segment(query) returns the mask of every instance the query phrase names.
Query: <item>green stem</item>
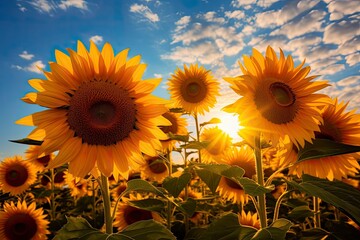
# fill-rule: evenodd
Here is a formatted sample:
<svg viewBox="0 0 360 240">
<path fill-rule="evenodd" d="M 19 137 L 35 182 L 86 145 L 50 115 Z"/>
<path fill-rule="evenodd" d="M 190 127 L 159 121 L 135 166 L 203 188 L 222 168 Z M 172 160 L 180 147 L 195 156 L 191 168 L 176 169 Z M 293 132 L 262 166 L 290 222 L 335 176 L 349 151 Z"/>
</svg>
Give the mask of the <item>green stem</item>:
<svg viewBox="0 0 360 240">
<path fill-rule="evenodd" d="M 261 144 L 260 137 L 260 133 L 258 133 L 255 137 L 255 146 L 254 151 L 255 151 L 256 171 L 257 181 L 260 186 L 264 186 L 265 185 L 264 180 L 264 174 L 262 161 Z M 266 197 L 265 193 L 261 194 L 257 197 L 259 206 L 259 210 L 258 214 L 259 214 L 261 228 L 263 228 L 267 227 L 267 223 L 266 202 Z"/>
<path fill-rule="evenodd" d="M 172 203 L 169 199 L 167 205 L 167 227 L 170 231 L 171 230 L 171 226 L 172 212 Z M 171 178 L 172 172 L 172 160 L 170 156 L 170 152 L 168 150 L 166 155 L 168 162 L 168 174 Z"/>
<path fill-rule="evenodd" d="M 106 230 L 107 235 L 108 234 L 112 234 L 113 232 L 113 228 L 112 223 L 113 225 L 113 219 L 111 215 L 110 195 L 109 191 L 109 187 L 108 178 L 102 174 L 101 175 L 101 190 L 104 208 L 104 218 Z"/>
<path fill-rule="evenodd" d="M 198 119 L 197 113 L 194 113 L 194 116 L 196 128 L 196 134 L 197 140 L 199 143 L 200 139 L 200 133 Z M 198 155 L 199 163 L 201 163 L 201 157 L 200 150 L 198 150 Z"/>
<path fill-rule="evenodd" d="M 320 199 L 317 197 L 313 197 L 314 213 L 314 227 L 317 228 L 321 228 L 321 224 L 320 211 Z"/>
<path fill-rule="evenodd" d="M 274 210 L 273 222 L 277 220 L 278 218 L 280 208 L 281 204 L 281 203 L 284 198 L 290 191 L 285 191 L 277 200 Z"/>
<path fill-rule="evenodd" d="M 51 212 L 51 216 L 50 214 L 51 220 L 55 220 L 56 211 L 55 200 L 55 195 L 54 191 L 55 187 L 54 182 L 54 169 L 52 169 L 54 168 L 50 169 L 50 176 L 51 192 L 50 202 Z"/>
<path fill-rule="evenodd" d="M 189 218 L 187 214 L 185 214 L 185 236 L 188 232 L 190 227 L 189 224 Z M 185 195 L 184 197 L 184 201 L 187 201 L 188 197 L 189 186 L 189 182 L 185 187 L 184 191 Z M 188 157 L 187 155 L 186 148 L 184 148 L 185 156 L 184 162 L 184 166 L 185 170 L 187 166 L 187 157 Z M 187 144 L 186 142 L 185 144 Z"/>
<path fill-rule="evenodd" d="M 96 205 L 96 200 L 95 191 L 96 193 L 95 188 L 95 183 L 93 179 L 91 180 L 92 184 L 92 206 L 93 204 L 92 213 L 93 220 L 95 223 L 96 213 L 95 207 Z"/>
</svg>

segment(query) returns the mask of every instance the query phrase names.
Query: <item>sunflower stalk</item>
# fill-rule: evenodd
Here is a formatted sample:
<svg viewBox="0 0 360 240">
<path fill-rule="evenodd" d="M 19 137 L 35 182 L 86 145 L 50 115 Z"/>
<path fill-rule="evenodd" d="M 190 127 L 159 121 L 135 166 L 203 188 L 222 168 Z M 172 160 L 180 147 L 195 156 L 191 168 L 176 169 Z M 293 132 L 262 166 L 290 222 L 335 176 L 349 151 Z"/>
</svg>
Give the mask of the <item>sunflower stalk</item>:
<svg viewBox="0 0 360 240">
<path fill-rule="evenodd" d="M 279 195 L 281 196 L 277 199 L 274 210 L 273 222 L 274 222 L 278 219 L 279 213 L 280 208 L 282 201 L 289 192 L 292 192 L 290 191 L 286 191 L 281 195 Z"/>
<path fill-rule="evenodd" d="M 51 221 L 55 220 L 56 211 L 55 200 L 55 195 L 54 191 L 55 187 L 54 178 L 55 180 L 54 174 L 54 170 L 52 167 L 50 170 L 50 178 L 51 190 L 50 203 L 51 213 L 50 215 Z"/>
<path fill-rule="evenodd" d="M 171 230 L 171 226 L 172 212 L 172 203 L 169 199 L 167 205 L 167 226 L 169 230 Z M 166 156 L 166 157 L 168 161 L 168 174 L 170 178 L 172 174 L 172 160 L 170 156 L 170 152 L 168 149 Z"/>
<path fill-rule="evenodd" d="M 111 213 L 110 195 L 109 188 L 108 178 L 105 175 L 101 174 L 101 191 L 103 200 L 104 210 L 104 218 L 106 230 L 107 235 L 108 234 L 112 234 L 113 232 L 113 219 Z"/>
<path fill-rule="evenodd" d="M 200 141 L 200 131 L 199 126 L 197 113 L 194 113 L 194 117 L 196 129 L 196 137 L 197 137 L 196 139 L 199 143 Z M 201 162 L 201 157 L 200 150 L 198 150 L 198 160 L 200 164 Z"/>
<path fill-rule="evenodd" d="M 320 200 L 319 198 L 314 196 L 313 198 L 314 214 L 314 228 L 321 228 L 321 224 L 320 207 Z"/>
<path fill-rule="evenodd" d="M 255 154 L 256 170 L 257 181 L 260 186 L 265 186 L 264 175 L 264 173 L 262 161 L 261 144 L 260 133 L 258 133 L 255 137 L 255 146 L 254 150 Z M 266 196 L 264 192 L 263 194 L 261 194 L 257 197 L 259 206 L 258 213 L 259 215 L 261 228 L 265 228 L 267 227 L 267 223 L 266 202 Z"/>
</svg>

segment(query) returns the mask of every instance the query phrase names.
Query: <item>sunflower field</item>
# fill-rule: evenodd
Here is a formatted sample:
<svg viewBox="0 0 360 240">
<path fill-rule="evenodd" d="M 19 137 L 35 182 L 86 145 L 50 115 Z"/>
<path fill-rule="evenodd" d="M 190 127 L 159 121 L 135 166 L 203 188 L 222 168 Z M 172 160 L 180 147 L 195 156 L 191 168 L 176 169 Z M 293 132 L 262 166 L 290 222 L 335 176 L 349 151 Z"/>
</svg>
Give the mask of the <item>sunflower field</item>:
<svg viewBox="0 0 360 240">
<path fill-rule="evenodd" d="M 70 239 L 93 240 L 142 240 L 171 239 L 185 240 L 316 239 L 360 239 L 360 154 L 360 115 L 353 111 L 346 111 L 347 103 L 331 98 L 319 91 L 329 86 L 328 82 L 315 80 L 317 76 L 309 76 L 311 66 L 305 66 L 305 61 L 295 67 L 291 55 L 285 56 L 281 49 L 278 54 L 269 46 L 264 55 L 254 48 L 251 56 L 246 56 L 238 63 L 243 75 L 237 76 L 224 76 L 230 87 L 239 97 L 221 110 L 238 117 L 240 127 L 238 133 L 242 140 L 234 141 L 219 125 L 222 121 L 222 115 L 201 123 L 199 116 L 204 116 L 213 109 L 219 95 L 220 82 L 212 76 L 211 70 L 194 63 L 175 69 L 167 83 L 170 99 L 163 99 L 152 94 L 163 79 L 142 79 L 146 66 L 139 55 L 128 59 L 128 48 L 116 54 L 108 42 L 100 49 L 91 41 L 89 50 L 79 40 L 76 51 L 68 48 L 68 54 L 55 50 L 56 61 L 49 63 L 50 71 L 43 71 L 44 79 L 32 79 L 28 81 L 34 91 L 21 98 L 25 103 L 40 105 L 44 110 L 19 119 L 17 124 L 35 127 L 27 136 L 12 142 L 29 145 L 23 157 L 19 155 L 5 158 L 0 164 L 0 239 L 9 240 L 45 239 L 66 240 Z M 189 121 L 195 122 L 192 131 Z"/>
</svg>

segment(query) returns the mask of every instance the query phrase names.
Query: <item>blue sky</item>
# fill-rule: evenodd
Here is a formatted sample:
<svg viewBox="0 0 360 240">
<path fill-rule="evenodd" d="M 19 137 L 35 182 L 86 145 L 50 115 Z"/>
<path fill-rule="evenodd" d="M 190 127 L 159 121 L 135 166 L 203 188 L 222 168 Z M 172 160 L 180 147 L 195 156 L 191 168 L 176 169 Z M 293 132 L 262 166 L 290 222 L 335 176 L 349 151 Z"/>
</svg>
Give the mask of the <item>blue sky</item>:
<svg viewBox="0 0 360 240">
<path fill-rule="evenodd" d="M 237 62 L 241 59 L 243 54 L 249 55 L 253 47 L 263 52 L 268 44 L 278 51 L 280 47 L 288 54 L 292 54 L 297 63 L 306 58 L 306 63 L 312 67 L 311 75 L 322 75 L 318 78 L 330 80 L 332 85 L 323 92 L 345 101 L 350 101 L 349 109 L 360 107 L 360 99 L 357 95 L 360 91 L 360 3 L 356 0 L 230 0 L 219 1 L 193 0 L 174 1 L 170 0 L 108 0 L 18 0 L 16 1 L 0 1 L 0 28 L 1 32 L 0 77 L 1 92 L 0 97 L 2 109 L 0 116 L 0 159 L 17 154 L 22 155 L 27 146 L 8 142 L 9 139 L 25 138 L 32 128 L 14 124 L 17 119 L 40 110 L 40 107 L 24 103 L 19 99 L 32 90 L 26 81 L 33 78 L 44 78 L 36 66 L 49 70 L 48 61 L 54 61 L 55 48 L 65 52 L 67 48 L 76 49 L 76 40 L 82 40 L 88 47 L 90 38 L 100 46 L 109 41 L 117 52 L 130 47 L 130 56 L 141 54 L 143 62 L 149 64 L 144 78 L 163 77 L 163 82 L 153 94 L 167 98 L 166 82 L 172 72 L 185 63 L 198 63 L 212 70 L 213 75 L 222 83 L 222 97 L 218 99 L 218 105 L 204 120 L 221 113 L 219 109 L 226 104 L 234 101 L 237 97 L 221 78 L 225 76 L 235 76 L 240 74 Z"/>
</svg>

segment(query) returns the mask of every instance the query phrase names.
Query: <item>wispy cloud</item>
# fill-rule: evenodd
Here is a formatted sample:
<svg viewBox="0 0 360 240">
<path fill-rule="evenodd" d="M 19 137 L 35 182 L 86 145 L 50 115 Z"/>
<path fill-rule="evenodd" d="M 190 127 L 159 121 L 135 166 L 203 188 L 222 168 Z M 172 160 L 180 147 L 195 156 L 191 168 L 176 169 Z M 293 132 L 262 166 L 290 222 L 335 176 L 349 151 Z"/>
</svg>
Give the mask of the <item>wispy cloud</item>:
<svg viewBox="0 0 360 240">
<path fill-rule="evenodd" d="M 34 56 L 34 55 L 27 52 L 28 51 L 24 51 L 20 54 L 19 55 L 20 57 L 26 60 L 31 60 Z"/>
<path fill-rule="evenodd" d="M 96 35 L 92 36 L 88 39 L 94 42 L 95 44 L 99 44 L 103 42 L 103 37 L 99 35 Z"/>
<path fill-rule="evenodd" d="M 12 67 L 17 69 L 18 70 L 26 71 L 29 72 L 33 72 L 38 74 L 42 74 L 41 68 L 42 69 L 46 68 L 45 67 L 45 64 L 40 60 L 36 60 L 38 61 L 33 62 L 30 64 L 26 66 L 12 65 Z"/>
<path fill-rule="evenodd" d="M 160 21 L 159 16 L 155 13 L 153 13 L 151 9 L 149 7 L 142 4 L 138 4 L 136 3 L 130 6 L 130 12 L 135 13 L 136 13 L 142 16 L 143 18 L 144 19 L 153 23 L 158 22 Z"/>
<path fill-rule="evenodd" d="M 70 8 L 75 8 L 81 10 L 89 10 L 88 8 L 88 4 L 86 0 L 63 0 L 59 1 L 41 0 L 31 0 L 27 1 L 23 1 L 23 3 L 28 4 L 32 7 L 37 11 L 41 13 L 46 13 L 50 15 L 54 15 L 52 14 L 58 9 L 64 10 L 65 11 Z M 24 7 L 24 5 L 19 3 L 18 6 L 20 11 L 24 12 L 24 11 L 28 9 Z"/>
<path fill-rule="evenodd" d="M 348 0 L 350 1 L 338 0 L 332 0 L 327 6 L 328 10 L 330 13 L 330 20 L 332 21 L 342 19 L 344 16 L 353 14 L 359 12 L 360 12 L 360 5 L 358 1 L 354 1 Z"/>
</svg>

